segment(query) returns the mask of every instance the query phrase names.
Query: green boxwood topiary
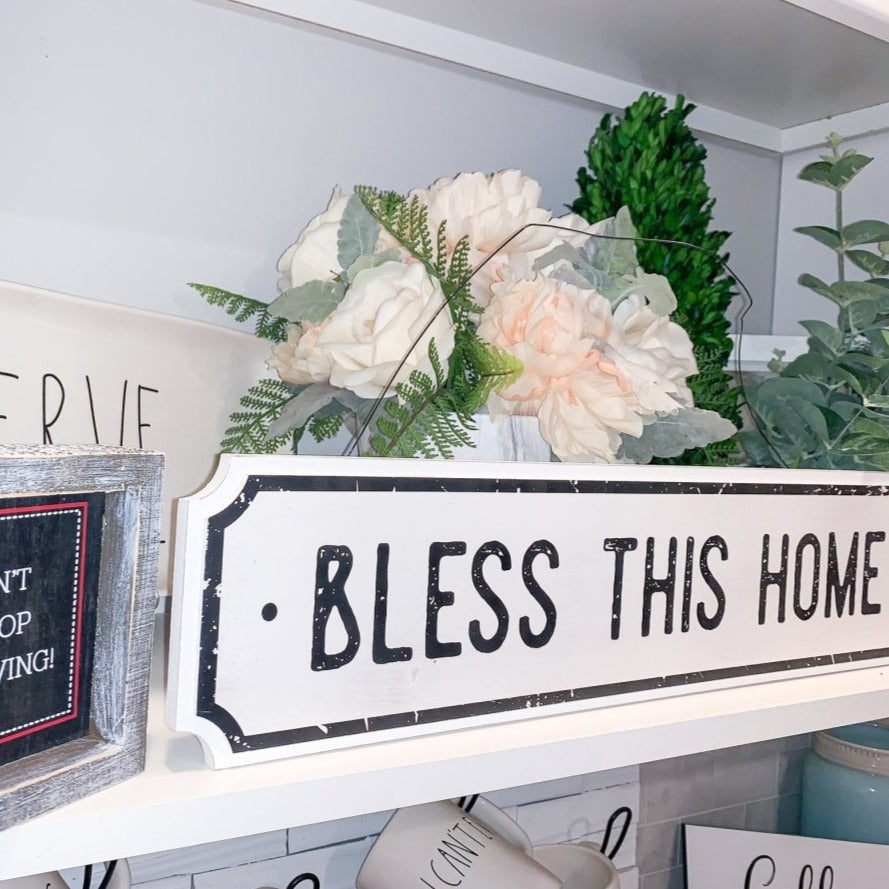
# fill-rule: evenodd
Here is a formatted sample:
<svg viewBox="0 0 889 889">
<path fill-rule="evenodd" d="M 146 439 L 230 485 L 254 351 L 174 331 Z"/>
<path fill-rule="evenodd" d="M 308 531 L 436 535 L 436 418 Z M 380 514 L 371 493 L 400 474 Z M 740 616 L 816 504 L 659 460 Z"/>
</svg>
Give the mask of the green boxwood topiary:
<svg viewBox="0 0 889 889">
<path fill-rule="evenodd" d="M 664 97 L 645 92 L 618 120 L 606 114 L 591 138 L 587 152 L 588 168 L 579 168 L 577 180 L 582 195 L 572 204 L 572 210 L 590 222 L 614 215 L 621 206 L 627 205 L 640 237 L 680 240 L 703 248 L 711 253 L 673 245 L 638 243 L 639 262 L 646 271 L 665 275 L 671 283 L 679 303 L 673 319 L 686 329 L 692 341 L 700 373 L 690 381 L 697 407 L 715 411 L 739 426 L 738 393 L 724 369 L 732 348 L 726 312 L 734 294 L 733 283 L 718 256 L 727 261 L 729 255 L 721 253 L 729 233 L 711 230 L 713 200 L 706 182 L 703 162 L 707 152 L 691 132 L 685 120 L 695 107 L 679 96 L 670 110 Z M 736 461 L 737 447 L 733 438 L 662 461 L 690 465 L 722 465 Z"/>
</svg>

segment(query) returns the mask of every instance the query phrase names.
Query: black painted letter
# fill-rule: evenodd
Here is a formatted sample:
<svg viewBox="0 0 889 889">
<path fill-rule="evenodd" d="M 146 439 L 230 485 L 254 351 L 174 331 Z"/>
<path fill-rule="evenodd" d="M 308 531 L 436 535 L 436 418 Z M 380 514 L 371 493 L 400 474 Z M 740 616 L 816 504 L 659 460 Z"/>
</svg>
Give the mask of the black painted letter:
<svg viewBox="0 0 889 889">
<path fill-rule="evenodd" d="M 483 566 L 489 556 L 497 556 L 503 571 L 512 569 L 511 554 L 501 542 L 496 540 L 487 542 L 480 547 L 474 555 L 472 567 L 472 582 L 479 595 L 492 610 L 497 620 L 497 628 L 491 637 L 487 638 L 482 634 L 480 621 L 476 619 L 469 623 L 469 639 L 477 651 L 484 653 L 494 652 L 501 647 L 507 635 L 509 623 L 509 614 L 504 602 L 492 589 L 484 577 Z"/>
<path fill-rule="evenodd" d="M 551 598 L 539 584 L 533 574 L 533 563 L 536 557 L 542 554 L 547 556 L 550 568 L 555 569 L 559 567 L 559 555 L 554 545 L 549 540 L 537 540 L 529 546 L 523 557 L 522 576 L 525 587 L 542 609 L 546 619 L 543 629 L 537 635 L 531 630 L 530 619 L 526 616 L 521 617 L 519 623 L 519 632 L 524 643 L 531 648 L 538 648 L 547 644 L 552 637 L 556 626 L 557 614 L 555 605 Z"/>
<path fill-rule="evenodd" d="M 462 645 L 458 642 L 443 642 L 438 639 L 438 615 L 441 608 L 452 605 L 454 601 L 454 592 L 440 589 L 440 563 L 444 557 L 465 555 L 468 546 L 462 541 L 453 541 L 449 542 L 435 542 L 429 545 L 426 622 L 426 658 L 431 658 L 460 656 Z"/>
<path fill-rule="evenodd" d="M 391 648 L 387 646 L 385 637 L 388 612 L 388 571 L 390 547 L 388 543 L 379 543 L 377 550 L 374 614 L 374 623 L 372 643 L 373 663 L 382 664 L 410 660 L 413 652 L 411 647 L 405 646 Z"/>
<path fill-rule="evenodd" d="M 353 566 L 353 554 L 347 546 L 319 546 L 316 563 L 315 596 L 313 623 L 311 669 L 318 671 L 338 668 L 350 662 L 356 655 L 360 642 L 360 633 L 355 615 L 346 596 L 345 584 Z M 331 654 L 326 652 L 325 643 L 327 626 L 334 607 L 338 611 L 347 635 L 346 645 L 341 652 Z M 335 563 L 337 568 L 330 578 L 330 566 Z"/>
<path fill-rule="evenodd" d="M 613 587 L 611 625 L 611 640 L 617 640 L 620 636 L 620 631 L 622 600 L 622 593 L 624 566 L 624 554 L 637 548 L 639 541 L 635 538 L 605 538 L 602 548 L 606 551 L 615 552 L 615 561 Z"/>
</svg>

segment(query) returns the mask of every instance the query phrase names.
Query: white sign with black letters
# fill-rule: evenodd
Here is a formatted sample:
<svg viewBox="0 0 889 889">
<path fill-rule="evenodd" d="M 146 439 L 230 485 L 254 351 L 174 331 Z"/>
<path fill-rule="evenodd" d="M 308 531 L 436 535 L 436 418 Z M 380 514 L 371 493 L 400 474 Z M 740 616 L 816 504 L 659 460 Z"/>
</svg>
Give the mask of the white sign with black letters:
<svg viewBox="0 0 889 889">
<path fill-rule="evenodd" d="M 889 872 L 889 846 L 705 827 L 685 826 L 686 877 L 688 889 L 764 889 L 852 889 L 885 889 Z"/>
<path fill-rule="evenodd" d="M 224 456 L 209 487 L 180 501 L 176 552 L 170 719 L 173 728 L 198 733 L 214 766 L 225 766 L 415 734 L 712 687 L 889 662 L 889 474 L 861 473 L 409 461 L 345 458 Z"/>
</svg>

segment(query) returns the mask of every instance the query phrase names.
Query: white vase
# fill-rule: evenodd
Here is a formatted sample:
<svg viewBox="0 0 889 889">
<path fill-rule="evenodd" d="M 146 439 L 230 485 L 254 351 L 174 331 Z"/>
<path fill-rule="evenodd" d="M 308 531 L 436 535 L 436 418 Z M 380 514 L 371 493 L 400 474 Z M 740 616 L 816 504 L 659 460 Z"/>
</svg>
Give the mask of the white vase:
<svg viewBox="0 0 889 889">
<path fill-rule="evenodd" d="M 463 447 L 456 450 L 453 459 L 528 462 L 552 462 L 554 458 L 550 447 L 540 434 L 537 417 L 523 416 L 509 416 L 495 422 L 486 412 L 475 416 L 477 429 L 473 436 L 476 447 Z"/>
<path fill-rule="evenodd" d="M 475 447 L 465 446 L 455 450 L 453 459 L 464 460 L 512 461 L 523 462 L 552 462 L 554 458 L 547 442 L 541 437 L 537 417 L 511 416 L 494 422 L 486 412 L 476 415 L 475 419 L 477 428 L 473 435 Z M 336 438 L 319 443 L 314 442 L 310 436 L 305 436 L 300 445 L 300 454 L 341 455 L 350 442 L 351 435 L 344 430 Z"/>
</svg>

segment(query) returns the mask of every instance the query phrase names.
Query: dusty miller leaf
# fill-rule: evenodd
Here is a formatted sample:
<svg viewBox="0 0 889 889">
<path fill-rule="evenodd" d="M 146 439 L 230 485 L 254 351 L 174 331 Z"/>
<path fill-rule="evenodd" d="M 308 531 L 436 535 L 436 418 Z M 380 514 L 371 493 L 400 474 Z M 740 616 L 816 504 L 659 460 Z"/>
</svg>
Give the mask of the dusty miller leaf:
<svg viewBox="0 0 889 889">
<path fill-rule="evenodd" d="M 371 215 L 358 195 L 353 193 L 348 199 L 341 221 L 337 239 L 338 253 L 338 261 L 342 269 L 349 268 L 361 254 L 372 254 L 379 234 L 380 226 Z"/>
<path fill-rule="evenodd" d="M 647 464 L 655 457 L 673 457 L 690 448 L 703 446 L 729 438 L 737 431 L 733 424 L 715 412 L 687 407 L 668 415 L 658 415 L 655 421 L 644 426 L 642 434 L 638 439 L 624 434 L 618 459 Z"/>
<path fill-rule="evenodd" d="M 286 291 L 269 305 L 269 313 L 295 323 L 306 321 L 316 323 L 323 321 L 341 301 L 345 292 L 345 284 L 334 281 L 311 281 Z"/>
</svg>

